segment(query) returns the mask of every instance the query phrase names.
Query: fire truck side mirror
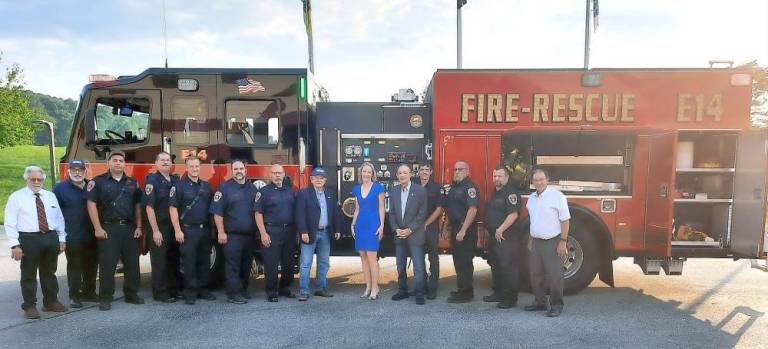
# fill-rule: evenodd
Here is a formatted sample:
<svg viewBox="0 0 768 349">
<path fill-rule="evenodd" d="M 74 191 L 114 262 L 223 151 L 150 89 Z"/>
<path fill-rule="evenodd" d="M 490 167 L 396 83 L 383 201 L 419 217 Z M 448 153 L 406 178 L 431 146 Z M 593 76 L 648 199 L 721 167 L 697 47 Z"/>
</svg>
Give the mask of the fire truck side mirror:
<svg viewBox="0 0 768 349">
<path fill-rule="evenodd" d="M 86 145 L 91 145 L 96 143 L 96 112 L 95 108 L 91 108 L 86 110 L 84 121 L 84 129 L 85 135 Z"/>
</svg>

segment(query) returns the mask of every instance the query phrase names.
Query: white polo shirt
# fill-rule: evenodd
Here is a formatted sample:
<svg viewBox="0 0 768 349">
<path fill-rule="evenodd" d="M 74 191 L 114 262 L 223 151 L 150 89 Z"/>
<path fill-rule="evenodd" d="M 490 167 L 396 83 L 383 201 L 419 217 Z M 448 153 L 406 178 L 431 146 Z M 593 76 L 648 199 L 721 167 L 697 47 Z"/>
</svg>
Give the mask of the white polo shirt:
<svg viewBox="0 0 768 349">
<path fill-rule="evenodd" d="M 565 195 L 561 192 L 548 186 L 540 195 L 534 192 L 529 196 L 526 206 L 529 214 L 531 223 L 530 228 L 530 233 L 531 237 L 542 239 L 548 239 L 556 237 L 561 234 L 561 222 L 567 221 L 571 218 L 567 202 Z"/>
</svg>

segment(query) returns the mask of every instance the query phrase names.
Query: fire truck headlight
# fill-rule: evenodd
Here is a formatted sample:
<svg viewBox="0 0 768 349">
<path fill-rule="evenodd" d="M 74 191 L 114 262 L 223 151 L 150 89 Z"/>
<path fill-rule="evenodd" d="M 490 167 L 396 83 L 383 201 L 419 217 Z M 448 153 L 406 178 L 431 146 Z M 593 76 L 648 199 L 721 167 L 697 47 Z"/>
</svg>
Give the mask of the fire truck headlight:
<svg viewBox="0 0 768 349">
<path fill-rule="evenodd" d="M 189 92 L 193 92 L 198 90 L 198 81 L 194 79 L 193 79 L 181 78 L 183 79 L 178 79 L 178 90 L 183 91 Z"/>
<path fill-rule="evenodd" d="M 732 74 L 731 76 L 730 83 L 732 86 L 751 86 L 752 84 L 752 78 L 750 74 L 740 73 L 736 74 Z"/>
<path fill-rule="evenodd" d="M 583 74 L 581 78 L 581 82 L 582 86 L 587 87 L 597 87 L 601 86 L 602 82 L 602 76 L 600 73 L 594 72 L 588 72 Z"/>
</svg>

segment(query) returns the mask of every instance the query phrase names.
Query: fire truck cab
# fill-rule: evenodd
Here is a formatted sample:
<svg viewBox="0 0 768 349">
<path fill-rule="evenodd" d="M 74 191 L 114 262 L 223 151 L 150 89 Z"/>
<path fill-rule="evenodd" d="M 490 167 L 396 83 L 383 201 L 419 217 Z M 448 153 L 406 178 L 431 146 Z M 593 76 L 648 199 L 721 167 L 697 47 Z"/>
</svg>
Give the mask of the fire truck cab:
<svg viewBox="0 0 768 349">
<path fill-rule="evenodd" d="M 680 274 L 686 257 L 756 258 L 762 255 L 766 200 L 766 132 L 750 126 L 751 79 L 748 72 L 730 69 L 595 69 L 591 70 L 438 70 L 431 81 L 427 102 L 432 106 L 436 177 L 443 183 L 451 183 L 453 163 L 460 159 L 469 162 L 471 178 L 480 189 L 482 202 L 493 189 L 490 172 L 496 166 L 503 163 L 522 187 L 529 190 L 531 169 L 538 167 L 548 170 L 550 184 L 566 194 L 572 216 L 568 247 L 569 255 L 563 259 L 566 293 L 575 293 L 589 285 L 598 272 L 602 281 L 613 285 L 611 261 L 622 256 L 632 257 L 646 274 L 658 274 L 662 268 L 668 275 Z M 477 248 L 483 247 L 488 234 L 481 234 Z"/>
</svg>

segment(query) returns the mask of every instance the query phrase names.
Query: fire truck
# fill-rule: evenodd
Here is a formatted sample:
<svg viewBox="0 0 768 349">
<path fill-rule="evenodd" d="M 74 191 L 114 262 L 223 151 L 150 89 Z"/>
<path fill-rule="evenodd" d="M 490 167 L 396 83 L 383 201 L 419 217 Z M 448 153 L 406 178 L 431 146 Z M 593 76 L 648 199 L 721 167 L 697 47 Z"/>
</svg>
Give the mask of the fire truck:
<svg viewBox="0 0 768 349">
<path fill-rule="evenodd" d="M 546 168 L 552 184 L 567 194 L 572 217 L 567 257 L 563 259 L 566 293 L 574 293 L 588 286 L 598 273 L 603 282 L 613 286 L 612 260 L 631 256 L 646 274 L 680 274 L 686 257 L 756 258 L 761 256 L 766 197 L 766 133 L 749 126 L 751 78 L 748 72 L 735 69 L 684 69 L 500 70 L 437 70 L 421 103 L 412 91 L 402 90 L 388 102 L 328 102 L 328 94 L 305 69 L 199 69 L 151 68 L 134 77 L 93 76 L 82 92 L 66 154 L 60 160 L 60 172 L 66 175 L 67 162 L 75 157 L 89 161 L 89 178 L 106 171 L 105 157 L 115 149 L 127 153 L 127 173 L 141 181 L 153 168 L 154 156 L 162 150 L 172 154 L 176 174 L 183 175 L 183 159 L 194 154 L 203 160 L 202 178 L 215 186 L 229 177 L 229 160 L 246 159 L 247 176 L 259 187 L 268 181 L 270 164 L 282 163 L 295 189 L 307 187 L 310 167 L 320 165 L 329 170 L 328 185 L 336 188 L 346 219 L 342 240 L 332 245 L 332 256 L 357 255 L 349 229 L 355 201 L 350 192 L 362 162 L 373 162 L 380 182 L 391 186 L 398 165 L 428 162 L 435 167 L 435 180 L 450 189 L 453 162 L 462 159 L 471 165 L 470 176 L 480 190 L 481 201 L 494 190 L 489 174 L 500 163 L 510 170 L 514 182 L 527 189 L 532 168 Z M 481 232 L 476 254 L 483 256 L 487 234 L 483 228 L 481 204 L 478 219 Z M 380 254 L 387 257 L 395 254 L 390 238 L 385 237 Z M 211 268 L 221 268 L 220 246 L 211 251 Z M 450 252 L 450 240 L 440 241 L 444 252 Z"/>
</svg>

